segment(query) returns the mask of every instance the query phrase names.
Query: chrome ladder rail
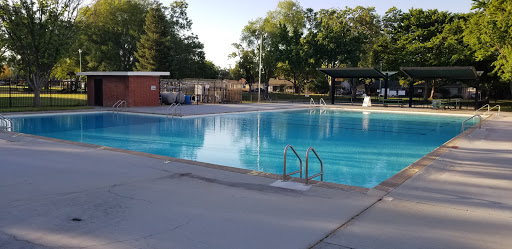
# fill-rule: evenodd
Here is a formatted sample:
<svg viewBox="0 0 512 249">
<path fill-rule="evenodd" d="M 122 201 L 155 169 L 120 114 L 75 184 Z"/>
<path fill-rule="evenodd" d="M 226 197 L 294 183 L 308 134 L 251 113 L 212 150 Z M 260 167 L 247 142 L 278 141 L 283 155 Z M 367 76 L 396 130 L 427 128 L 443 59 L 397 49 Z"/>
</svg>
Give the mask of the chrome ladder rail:
<svg viewBox="0 0 512 249">
<path fill-rule="evenodd" d="M 473 115 L 473 116 L 467 119 L 462 122 L 462 132 L 466 131 L 465 130 L 465 125 L 467 121 L 471 120 L 476 117 L 480 118 L 479 119 L 479 123 L 478 121 L 479 127 L 479 129 L 481 129 L 482 117 L 479 115 Z"/>
<path fill-rule="evenodd" d="M 487 111 L 488 113 L 490 108 L 489 104 L 487 104 L 481 107 L 472 113 L 475 114 L 481 110 L 487 107 Z"/>
<path fill-rule="evenodd" d="M 118 100 L 112 107 L 113 112 L 115 110 L 117 112 L 119 112 L 120 105 L 121 107 L 124 103 L 126 108 L 127 106 L 127 102 L 124 100 Z"/>
<path fill-rule="evenodd" d="M 322 97 L 319 102 L 319 105 L 322 106 L 326 106 L 326 103 Z"/>
<path fill-rule="evenodd" d="M 319 176 L 321 177 L 319 181 L 323 181 L 323 162 L 313 147 L 309 147 L 306 153 L 306 160 L 305 177 L 305 181 L 307 186 L 310 180 Z M 318 173 L 310 177 L 308 177 L 309 163 L 308 165 L 309 157 L 309 152 L 312 151 L 320 162 L 321 166 L 320 167 L 320 173 Z"/>
<path fill-rule="evenodd" d="M 12 120 L 11 120 L 7 118 L 1 114 L 0 115 L 0 130 L 5 129 L 7 131 L 12 131 L 13 125 Z"/>
<path fill-rule="evenodd" d="M 316 104 L 313 98 L 311 98 L 310 101 L 310 106 L 316 106 Z"/>
<path fill-rule="evenodd" d="M 283 181 L 286 181 L 288 176 L 294 175 L 295 174 L 300 173 L 300 178 L 302 178 L 302 160 L 298 153 L 296 151 L 291 145 L 287 145 L 284 150 L 284 154 L 283 173 Z M 291 148 L 299 160 L 300 163 L 299 170 L 292 172 L 287 174 L 286 171 L 287 167 L 286 164 L 287 156 L 287 152 L 288 148 Z"/>
<path fill-rule="evenodd" d="M 501 106 L 499 105 L 495 105 L 495 106 L 489 109 L 488 108 L 488 112 L 492 111 L 493 109 L 497 107 L 498 109 L 497 113 L 496 114 L 498 117 L 500 114 Z"/>
<path fill-rule="evenodd" d="M 183 115 L 182 114 L 181 109 L 181 104 L 179 103 L 172 103 L 167 109 L 167 118 L 171 113 L 171 117 L 177 116 L 178 114 L 178 109 L 179 111 L 179 116 Z M 178 108 L 179 106 L 179 110 Z"/>
</svg>

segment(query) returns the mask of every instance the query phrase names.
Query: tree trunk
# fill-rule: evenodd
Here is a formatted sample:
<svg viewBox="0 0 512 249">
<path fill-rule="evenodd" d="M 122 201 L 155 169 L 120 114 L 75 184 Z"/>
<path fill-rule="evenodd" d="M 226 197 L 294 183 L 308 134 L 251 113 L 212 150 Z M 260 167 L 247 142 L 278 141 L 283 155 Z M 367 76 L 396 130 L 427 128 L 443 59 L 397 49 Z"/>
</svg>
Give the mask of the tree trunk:
<svg viewBox="0 0 512 249">
<path fill-rule="evenodd" d="M 34 107 L 39 107 L 41 106 L 40 89 L 41 88 L 35 87 L 34 86 L 33 92 L 34 90 L 34 94 L 33 103 Z"/>
<path fill-rule="evenodd" d="M 357 90 L 357 82 L 358 80 L 354 78 L 351 79 L 351 84 L 350 84 L 351 86 L 352 98 L 356 98 Z"/>
<path fill-rule="evenodd" d="M 253 100 L 252 86 L 252 82 L 250 85 L 249 83 L 249 88 L 250 102 L 254 101 Z"/>
<path fill-rule="evenodd" d="M 432 84 L 431 93 L 430 94 L 430 98 L 428 99 L 433 99 L 435 94 L 435 88 L 434 84 Z"/>
<path fill-rule="evenodd" d="M 423 93 L 424 92 L 423 96 L 424 94 L 423 100 L 426 101 L 428 100 L 428 88 L 429 82 L 427 81 L 425 81 L 424 89 Z"/>
</svg>

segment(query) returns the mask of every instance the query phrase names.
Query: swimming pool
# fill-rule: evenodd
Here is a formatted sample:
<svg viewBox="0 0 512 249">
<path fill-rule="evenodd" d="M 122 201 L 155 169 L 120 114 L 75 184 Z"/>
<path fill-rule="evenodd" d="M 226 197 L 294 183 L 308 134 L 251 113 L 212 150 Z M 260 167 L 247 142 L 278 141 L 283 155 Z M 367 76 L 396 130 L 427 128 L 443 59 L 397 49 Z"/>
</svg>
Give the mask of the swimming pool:
<svg viewBox="0 0 512 249">
<path fill-rule="evenodd" d="M 210 115 L 197 117 L 169 118 L 164 116 L 106 112 L 96 113 L 37 115 L 13 117 L 14 131 L 24 133 L 161 155 L 278 174 L 282 174 L 283 158 L 283 151 L 286 145 L 291 144 L 304 160 L 306 150 L 313 146 L 324 162 L 324 181 L 369 188 L 374 187 L 460 133 L 460 124 L 467 116 L 439 116 L 433 115 L 346 111 L 337 109 L 312 109 L 274 112 L 259 112 L 236 114 Z M 290 151 L 287 161 L 290 173 L 298 168 L 298 161 Z M 310 175 L 318 172 L 320 166 L 316 159 L 310 158 Z"/>
</svg>

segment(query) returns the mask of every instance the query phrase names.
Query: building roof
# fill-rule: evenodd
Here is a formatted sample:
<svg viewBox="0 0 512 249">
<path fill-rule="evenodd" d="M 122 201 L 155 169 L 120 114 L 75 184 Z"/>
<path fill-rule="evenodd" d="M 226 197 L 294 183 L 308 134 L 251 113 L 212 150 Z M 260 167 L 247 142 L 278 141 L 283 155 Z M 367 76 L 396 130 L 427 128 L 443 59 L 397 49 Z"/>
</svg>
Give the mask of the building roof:
<svg viewBox="0 0 512 249">
<path fill-rule="evenodd" d="M 401 67 L 400 70 L 411 79 L 441 79 L 464 80 L 474 80 L 478 78 L 478 74 L 473 66 L 467 66 L 465 67 Z"/>
<path fill-rule="evenodd" d="M 114 71 L 106 72 L 96 71 L 93 71 L 89 72 L 80 72 L 76 74 L 78 75 L 93 76 L 169 76 L 171 72 L 157 72 L 137 71 Z"/>
</svg>

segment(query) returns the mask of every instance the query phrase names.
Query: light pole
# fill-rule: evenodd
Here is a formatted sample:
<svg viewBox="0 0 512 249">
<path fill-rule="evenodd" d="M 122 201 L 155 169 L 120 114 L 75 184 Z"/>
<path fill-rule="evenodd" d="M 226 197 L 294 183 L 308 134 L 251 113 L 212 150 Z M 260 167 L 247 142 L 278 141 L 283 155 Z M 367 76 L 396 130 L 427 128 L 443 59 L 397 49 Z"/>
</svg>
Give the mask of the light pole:
<svg viewBox="0 0 512 249">
<path fill-rule="evenodd" d="M 260 43 L 259 60 L 259 74 L 258 91 L 258 103 L 260 103 L 261 87 L 261 78 L 262 60 L 262 50 L 263 36 L 263 32 L 258 31 L 257 34 L 258 35 L 260 36 Z"/>
<path fill-rule="evenodd" d="M 80 68 L 80 72 L 82 72 L 82 68 L 81 57 L 82 50 L 80 49 L 78 50 L 79 54 Z"/>
<path fill-rule="evenodd" d="M 382 94 L 382 88 L 381 86 L 382 80 L 380 77 L 379 82 L 379 95 Z M 382 61 L 378 62 L 380 63 L 380 71 L 382 74 L 382 66 L 383 62 Z"/>
</svg>

